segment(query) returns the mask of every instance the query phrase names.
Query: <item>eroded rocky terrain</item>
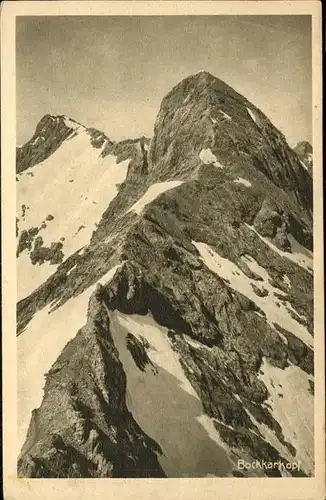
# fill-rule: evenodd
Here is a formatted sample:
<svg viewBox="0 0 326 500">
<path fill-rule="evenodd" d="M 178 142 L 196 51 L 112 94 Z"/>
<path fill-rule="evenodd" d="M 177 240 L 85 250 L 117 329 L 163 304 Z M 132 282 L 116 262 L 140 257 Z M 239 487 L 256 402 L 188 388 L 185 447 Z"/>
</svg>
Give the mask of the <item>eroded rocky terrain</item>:
<svg viewBox="0 0 326 500">
<path fill-rule="evenodd" d="M 313 291 L 312 176 L 285 139 L 260 110 L 220 80 L 203 71 L 180 82 L 162 101 L 151 140 L 143 138 L 115 143 L 99 131 L 85 127 L 65 117 L 44 117 L 31 140 L 17 152 L 17 244 L 19 300 L 17 310 L 19 372 L 19 429 L 21 449 L 17 468 L 21 477 L 154 477 L 272 475 L 313 475 Z M 300 462 L 300 471 L 260 470 L 238 470 L 238 459 Z M 33 199 L 36 187 L 41 194 L 38 200 Z M 36 147 L 42 141 L 47 147 Z"/>
</svg>

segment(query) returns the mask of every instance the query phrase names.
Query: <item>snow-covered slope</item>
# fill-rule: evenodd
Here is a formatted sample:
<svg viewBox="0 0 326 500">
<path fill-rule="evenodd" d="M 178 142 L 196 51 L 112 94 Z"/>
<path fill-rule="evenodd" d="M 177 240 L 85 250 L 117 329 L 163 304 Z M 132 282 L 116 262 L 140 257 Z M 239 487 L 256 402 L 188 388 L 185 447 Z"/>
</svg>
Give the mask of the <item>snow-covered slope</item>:
<svg viewBox="0 0 326 500">
<path fill-rule="evenodd" d="M 300 461 L 301 467 L 305 470 L 307 474 L 311 474 L 314 467 L 314 450 L 313 446 L 314 436 L 314 397 L 310 387 L 313 385 L 313 377 L 296 366 L 292 365 L 283 370 L 271 365 L 265 358 L 261 367 L 260 378 L 266 385 L 270 394 L 269 398 L 265 404 L 270 407 L 275 419 L 282 424 L 282 429 L 285 439 L 295 447 L 296 451 L 296 460 Z"/>
<path fill-rule="evenodd" d="M 167 182 L 159 183 L 151 185 L 143 196 L 129 209 L 127 213 L 131 211 L 135 211 L 138 215 L 143 211 L 144 207 L 154 200 L 161 194 L 182 184 L 182 181 L 169 181 Z"/>
<path fill-rule="evenodd" d="M 22 242 L 24 236 L 34 228 L 36 233 L 29 248 L 23 248 L 18 257 L 18 298 L 20 299 L 28 295 L 56 270 L 60 262 L 79 250 L 88 243 L 104 211 L 119 191 L 117 186 L 125 180 L 130 159 L 118 163 L 114 155 L 100 156 L 106 144 L 99 149 L 92 146 L 90 133 L 84 128 L 79 129 L 66 139 L 61 145 L 49 158 L 27 169 L 17 176 L 17 214 L 18 238 Z M 61 257 L 54 259 L 50 252 L 41 251 L 43 247 L 50 249 L 56 244 Z M 33 265 L 32 259 L 37 260 Z"/>
<path fill-rule="evenodd" d="M 87 309 L 90 297 L 97 285 L 93 285 L 77 297 L 68 301 L 62 306 L 56 309 L 54 304 L 39 311 L 18 339 L 18 363 L 19 367 L 18 376 L 18 454 L 24 442 L 30 420 L 31 412 L 41 404 L 46 373 L 48 372 L 66 345 L 87 321 Z M 111 280 L 120 265 L 116 265 L 107 272 L 97 283 L 106 283 Z"/>
<path fill-rule="evenodd" d="M 257 264 L 255 260 L 249 256 L 243 255 L 242 259 L 251 270 L 258 275 L 259 280 L 250 278 L 236 265 L 229 260 L 219 255 L 211 249 L 208 245 L 198 242 L 192 242 L 198 250 L 205 265 L 219 276 L 227 281 L 230 287 L 244 295 L 255 303 L 266 315 L 267 320 L 272 327 L 274 324 L 279 325 L 286 330 L 291 332 L 309 347 L 313 347 L 313 338 L 305 326 L 299 323 L 293 316 L 293 314 L 299 319 L 306 319 L 298 314 L 287 300 L 287 293 L 271 285 L 270 280 L 271 278 L 266 270 Z"/>
<path fill-rule="evenodd" d="M 232 465 L 224 449 L 218 434 L 208 416 L 204 412 L 201 401 L 184 373 L 178 355 L 174 352 L 167 334 L 167 329 L 156 323 L 152 317 L 135 315 L 129 316 L 117 312 L 112 314 L 112 335 L 127 377 L 127 406 L 142 429 L 156 441 L 162 449 L 163 453 L 159 460 L 169 477 L 218 476 L 226 476 L 231 474 Z M 148 362 L 143 370 L 139 370 L 127 345 L 127 337 L 131 334 L 139 341 L 148 345 Z M 154 407 L 158 413 L 164 414 L 164 423 L 159 419 L 152 419 Z"/>
</svg>

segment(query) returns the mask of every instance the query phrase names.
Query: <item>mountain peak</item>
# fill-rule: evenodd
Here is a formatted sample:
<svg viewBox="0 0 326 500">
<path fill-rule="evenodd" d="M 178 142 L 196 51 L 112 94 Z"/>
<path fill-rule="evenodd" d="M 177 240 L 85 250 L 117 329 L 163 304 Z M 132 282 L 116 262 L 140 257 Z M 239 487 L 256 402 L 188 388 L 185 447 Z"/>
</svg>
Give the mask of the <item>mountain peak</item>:
<svg viewBox="0 0 326 500">
<path fill-rule="evenodd" d="M 182 80 L 179 84 L 184 84 L 182 83 L 188 82 L 193 84 L 200 83 L 204 83 L 219 82 L 227 86 L 227 84 L 222 80 L 212 74 L 209 71 L 203 70 L 200 71 L 194 74 L 188 76 Z"/>
<path fill-rule="evenodd" d="M 163 101 L 162 105 L 165 100 L 177 95 L 183 94 L 185 97 L 190 94 L 198 100 L 202 97 L 206 98 L 209 93 L 213 99 L 217 97 L 218 94 L 221 95 L 227 94 L 235 99 L 241 100 L 244 102 L 248 102 L 243 96 L 239 94 L 225 82 L 207 71 L 203 70 L 185 78 L 174 87 L 167 95 Z"/>
<path fill-rule="evenodd" d="M 202 71 L 184 79 L 169 92 L 163 100 L 155 125 L 150 154 L 151 168 L 155 169 L 161 177 L 174 175 L 183 178 L 196 176 L 201 165 L 200 159 L 202 152 L 209 150 L 214 156 L 218 164 L 225 166 L 224 175 L 234 174 L 252 176 L 262 175 L 275 185 L 299 197 L 302 203 L 311 208 L 311 186 L 303 167 L 288 145 L 284 136 L 257 107 L 223 81 L 206 71 Z"/>
<path fill-rule="evenodd" d="M 18 174 L 30 167 L 44 160 L 48 157 L 70 136 L 86 129 L 82 124 L 64 115 L 56 115 L 46 114 L 41 119 L 37 125 L 34 133 L 32 137 L 25 145 L 21 146 L 16 149 L 16 170 Z"/>
<path fill-rule="evenodd" d="M 19 477 L 94 478 L 253 476 L 253 471 L 239 471 L 237 457 L 274 463 L 283 463 L 290 475 L 287 464 L 300 463 L 300 470 L 291 469 L 294 476 L 313 475 L 313 261 L 312 178 L 282 135 L 256 106 L 205 70 L 183 80 L 163 100 L 150 145 L 145 138 L 112 142 L 99 129 L 84 127 L 64 115 L 45 115 L 31 141 L 19 149 L 17 170 L 42 163 L 41 168 L 30 169 L 17 177 L 17 205 L 16 220 L 19 302 L 17 307 L 18 353 L 24 364 L 18 375 L 19 392 L 18 437 L 22 446 L 18 464 Z M 259 475 L 282 476 L 281 469 L 259 470 Z"/>
<path fill-rule="evenodd" d="M 75 130 L 79 128 L 81 128 L 85 129 L 85 127 L 79 122 L 67 116 L 68 115 L 60 114 L 57 115 L 45 114 L 40 121 L 37 126 L 36 131 L 41 130 L 45 130 L 45 128 L 60 124 L 61 126 L 63 125 L 71 129 Z"/>
<path fill-rule="evenodd" d="M 311 175 L 312 174 L 313 162 L 313 149 L 311 144 L 307 141 L 301 141 L 297 143 L 297 144 L 293 149 L 295 153 L 296 153 L 302 164 L 308 171 Z"/>
<path fill-rule="evenodd" d="M 313 149 L 311 144 L 307 141 L 301 141 L 297 143 L 298 144 L 294 147 L 294 151 L 298 153 L 296 154 L 307 154 L 312 153 Z"/>
<path fill-rule="evenodd" d="M 192 79 L 211 80 L 217 80 L 217 78 L 209 72 L 205 70 L 201 70 L 193 75 L 191 75 L 187 78 Z"/>
</svg>

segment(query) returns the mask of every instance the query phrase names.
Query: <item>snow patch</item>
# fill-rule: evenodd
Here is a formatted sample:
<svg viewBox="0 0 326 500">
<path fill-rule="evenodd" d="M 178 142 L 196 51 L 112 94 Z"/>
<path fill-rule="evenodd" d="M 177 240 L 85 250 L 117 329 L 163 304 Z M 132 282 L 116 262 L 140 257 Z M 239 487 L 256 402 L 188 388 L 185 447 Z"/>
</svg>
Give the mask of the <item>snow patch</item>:
<svg viewBox="0 0 326 500">
<path fill-rule="evenodd" d="M 264 404 L 268 404 L 272 409 L 272 415 L 281 426 L 285 440 L 294 446 L 297 451 L 295 459 L 301 462 L 302 469 L 309 474 L 313 473 L 314 461 L 314 397 L 309 391 L 309 380 L 313 381 L 313 377 L 308 375 L 297 366 L 292 365 L 283 370 L 272 365 L 264 358 L 260 369 L 263 374 L 259 374 L 259 378 L 263 381 L 267 388 L 270 396 Z"/>
<path fill-rule="evenodd" d="M 38 236 L 42 237 L 44 246 L 50 247 L 51 242 L 58 242 L 64 236 L 63 246 L 64 260 L 82 247 L 88 244 L 94 230 L 103 213 L 118 192 L 117 185 L 125 180 L 128 168 L 129 160 L 117 164 L 115 156 L 109 155 L 102 159 L 100 150 L 92 147 L 88 133 L 84 130 L 65 143 L 47 159 L 32 168 L 33 177 L 29 176 L 30 168 L 19 175 L 19 182 L 17 190 L 17 211 L 24 204 L 30 207 L 24 219 L 20 221 L 19 230 L 27 230 L 32 227 L 40 228 L 47 215 L 51 214 L 55 217 L 46 228 L 40 229 Z M 26 287 L 25 281 L 32 281 L 35 288 L 44 281 L 44 271 L 39 272 L 46 264 L 33 266 L 27 259 L 22 258 L 26 251 L 19 256 L 18 261 L 19 270 L 18 279 L 19 297 L 25 296 L 21 289 Z M 57 266 L 47 266 L 48 276 L 55 271 Z M 33 291 L 32 285 L 27 285 L 31 291 Z"/>
<path fill-rule="evenodd" d="M 190 100 L 192 96 L 192 95 L 191 91 L 190 93 L 188 93 L 185 97 L 183 101 L 183 104 L 187 104 Z"/>
<path fill-rule="evenodd" d="M 221 256 L 208 245 L 204 243 L 192 241 L 193 245 L 197 248 L 205 265 L 224 280 L 228 280 L 230 287 L 254 302 L 259 308 L 265 312 L 268 324 L 272 327 L 274 322 L 286 330 L 292 333 L 310 347 L 313 347 L 313 338 L 305 326 L 298 322 L 290 315 L 289 310 L 292 307 L 289 302 L 285 301 L 280 302 L 279 299 L 275 294 L 286 296 L 284 292 L 272 286 L 269 281 L 270 277 L 267 271 L 255 261 L 252 257 L 248 256 L 243 257 L 243 259 L 250 269 L 261 276 L 263 281 L 259 282 L 246 276 L 236 264 Z M 256 294 L 252 285 L 256 286 L 261 290 L 265 289 L 268 293 L 268 295 L 261 297 Z"/>
<path fill-rule="evenodd" d="M 290 234 L 289 233 L 288 238 L 291 244 L 292 254 L 298 256 L 299 259 L 301 256 L 309 260 L 306 261 L 311 264 L 311 270 L 313 267 L 313 252 L 309 250 L 302 245 Z"/>
<path fill-rule="evenodd" d="M 67 127 L 72 129 L 75 130 L 81 129 L 85 129 L 85 127 L 79 123 L 71 119 L 64 115 L 63 114 L 63 118 L 62 116 L 64 122 Z"/>
<path fill-rule="evenodd" d="M 29 295 L 35 290 L 53 274 L 57 270 L 58 265 L 50 265 L 49 262 L 46 262 L 42 265 L 37 264 L 35 265 L 32 264 L 28 253 L 22 252 L 17 260 L 17 302 L 21 300 Z"/>
<path fill-rule="evenodd" d="M 293 462 L 294 458 L 284 444 L 281 443 L 274 430 L 270 429 L 266 424 L 257 421 L 256 418 L 244 407 L 244 409 L 254 425 L 258 428 L 258 433 L 252 430 L 256 435 L 261 434 L 266 442 L 267 442 L 279 452 L 280 456 L 284 458 L 290 462 Z M 285 470 L 280 469 L 281 474 L 285 473 L 284 476 L 288 477 L 292 475 Z"/>
<path fill-rule="evenodd" d="M 127 377 L 127 406 L 142 429 L 161 446 L 164 455 L 158 457 L 161 465 L 168 477 L 203 477 L 209 475 L 226 476 L 231 473 L 232 465 L 218 433 L 209 417 L 204 414 L 202 403 L 184 373 L 178 355 L 173 349 L 167 335 L 168 329 L 157 324 L 151 316 L 127 315 L 115 311 L 109 312 L 112 336 Z M 147 365 L 144 371 L 138 369 L 126 345 L 126 337 L 129 331 L 139 339 L 144 338 L 148 341 L 150 347 L 146 351 L 153 365 Z M 153 419 L 153 409 L 154 407 L 158 418 Z"/>
<path fill-rule="evenodd" d="M 255 123 L 257 123 L 257 119 L 255 114 L 254 113 L 250 108 L 246 107 L 247 110 L 250 116 Z"/>
<path fill-rule="evenodd" d="M 36 145 L 39 140 L 39 139 L 38 135 L 30 144 L 31 145 Z"/>
<path fill-rule="evenodd" d="M 116 265 L 112 268 L 104 275 L 97 281 L 97 284 L 105 285 L 110 281 L 113 279 L 117 270 L 122 267 L 125 262 L 125 261 L 122 262 Z M 93 292 L 94 287 L 94 285 L 92 290 Z"/>
<path fill-rule="evenodd" d="M 181 185 L 185 181 L 168 181 L 154 184 L 148 188 L 145 194 L 125 213 L 128 213 L 133 210 L 139 215 L 147 204 L 151 203 L 154 200 L 161 194 L 165 192 Z"/>
<path fill-rule="evenodd" d="M 198 349 L 204 349 L 211 350 L 211 348 L 201 343 L 196 340 L 185 334 L 183 336 L 187 343 L 192 346 Z"/>
<path fill-rule="evenodd" d="M 243 178 L 239 177 L 237 179 L 233 181 L 235 183 L 242 184 L 247 187 L 251 187 L 252 185 L 249 181 Z"/>
<path fill-rule="evenodd" d="M 308 167 L 307 166 L 303 161 L 299 160 L 304 169 L 308 171 Z"/>
<path fill-rule="evenodd" d="M 77 267 L 77 264 L 75 264 L 72 268 L 68 270 L 66 276 L 69 276 L 73 270 Z"/>
<path fill-rule="evenodd" d="M 205 428 L 210 439 L 216 442 L 218 446 L 225 449 L 226 453 L 229 453 L 229 450 L 226 444 L 221 438 L 215 426 L 214 425 L 214 420 L 204 413 L 197 417 L 197 421 Z"/>
<path fill-rule="evenodd" d="M 226 113 L 222 110 L 219 110 L 219 113 L 221 113 L 223 117 L 230 121 L 231 120 L 233 119 Z"/>
<path fill-rule="evenodd" d="M 216 167 L 220 168 L 224 168 L 224 166 L 218 161 L 216 157 L 212 152 L 210 148 L 206 149 L 204 149 L 199 153 L 199 157 L 203 163 L 207 164 L 211 164 L 213 163 Z"/>
<path fill-rule="evenodd" d="M 44 376 L 50 369 L 68 342 L 75 337 L 79 329 L 86 323 L 89 298 L 96 287 L 96 283 L 76 297 L 73 297 L 64 304 L 60 308 L 53 310 L 54 304 L 50 304 L 36 313 L 26 328 L 17 339 L 18 393 L 18 439 L 19 453 L 26 437 L 32 410 L 39 407 L 43 399 Z M 122 262 L 108 271 L 98 282 L 104 284 L 112 279 L 117 269 L 122 266 Z"/>
<path fill-rule="evenodd" d="M 289 288 L 291 288 L 291 282 L 287 275 L 284 275 L 283 277 L 283 281 L 285 285 Z"/>
<path fill-rule="evenodd" d="M 251 230 L 256 233 L 259 238 L 273 250 L 281 256 L 286 258 L 290 260 L 306 270 L 312 274 L 313 272 L 313 253 L 304 247 L 290 234 L 288 234 L 288 238 L 291 244 L 292 253 L 283 251 L 277 247 L 266 237 L 261 236 L 255 229 L 254 227 L 249 225 L 246 223 L 244 224 Z"/>
<path fill-rule="evenodd" d="M 150 349 L 148 350 L 148 354 L 152 361 L 163 369 L 168 370 L 170 374 L 178 379 L 182 388 L 187 392 L 196 398 L 199 399 L 196 393 L 184 373 L 177 354 L 173 351 L 167 336 L 165 333 L 167 329 L 163 328 L 156 324 L 151 318 L 147 317 L 147 322 L 140 316 L 134 315 L 128 316 L 119 313 L 118 321 L 126 330 L 130 331 L 140 340 L 142 335 L 150 344 Z"/>
</svg>

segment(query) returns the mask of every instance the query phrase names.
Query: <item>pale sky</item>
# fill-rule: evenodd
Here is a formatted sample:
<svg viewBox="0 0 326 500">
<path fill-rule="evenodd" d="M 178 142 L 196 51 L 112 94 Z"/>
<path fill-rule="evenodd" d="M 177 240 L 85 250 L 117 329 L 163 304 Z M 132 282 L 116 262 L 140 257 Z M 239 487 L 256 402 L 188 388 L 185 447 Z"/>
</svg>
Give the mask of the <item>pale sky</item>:
<svg viewBox="0 0 326 500">
<path fill-rule="evenodd" d="M 192 16 L 132 17 L 128 16 L 18 17 L 16 46 L 17 90 L 17 143 L 21 144 L 30 139 L 39 120 L 46 114 L 65 114 L 88 127 L 96 127 L 114 140 L 137 137 L 143 135 L 152 136 L 154 122 L 163 97 L 183 78 L 204 70 L 223 80 L 261 109 L 285 135 L 290 145 L 294 146 L 300 140 L 311 140 L 311 16 L 267 16 Z"/>
</svg>

